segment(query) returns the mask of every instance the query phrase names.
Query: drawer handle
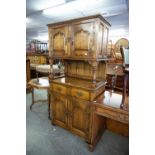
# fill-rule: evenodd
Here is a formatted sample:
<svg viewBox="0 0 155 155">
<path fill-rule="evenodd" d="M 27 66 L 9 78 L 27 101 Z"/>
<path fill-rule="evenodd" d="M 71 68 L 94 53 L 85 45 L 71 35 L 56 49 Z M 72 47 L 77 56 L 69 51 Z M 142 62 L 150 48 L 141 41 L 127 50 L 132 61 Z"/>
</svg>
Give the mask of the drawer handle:
<svg viewBox="0 0 155 155">
<path fill-rule="evenodd" d="M 119 115 L 119 119 L 123 121 L 124 119 L 125 121 L 125 119 L 124 115 Z"/>
<path fill-rule="evenodd" d="M 78 92 L 76 92 L 78 96 L 82 96 L 83 94 L 84 93 Z"/>
</svg>

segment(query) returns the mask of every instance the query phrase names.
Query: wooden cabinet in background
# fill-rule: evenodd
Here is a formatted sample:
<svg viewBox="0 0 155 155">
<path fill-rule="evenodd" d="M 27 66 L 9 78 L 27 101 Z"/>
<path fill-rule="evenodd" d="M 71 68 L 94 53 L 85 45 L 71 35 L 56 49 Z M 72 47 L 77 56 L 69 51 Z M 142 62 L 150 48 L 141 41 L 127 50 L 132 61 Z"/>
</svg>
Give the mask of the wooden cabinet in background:
<svg viewBox="0 0 155 155">
<path fill-rule="evenodd" d="M 31 91 L 31 89 L 29 85 L 28 86 L 28 82 L 29 82 L 31 78 L 30 65 L 30 60 L 28 59 L 26 59 L 26 92 L 29 93 L 27 92 Z"/>
<path fill-rule="evenodd" d="M 36 54 L 30 53 L 26 55 L 26 58 L 30 60 L 30 64 L 48 64 L 48 55 L 42 54 Z"/>
<path fill-rule="evenodd" d="M 26 59 L 26 78 L 27 84 L 29 82 L 31 78 L 30 71 L 30 60 L 28 59 Z"/>
</svg>

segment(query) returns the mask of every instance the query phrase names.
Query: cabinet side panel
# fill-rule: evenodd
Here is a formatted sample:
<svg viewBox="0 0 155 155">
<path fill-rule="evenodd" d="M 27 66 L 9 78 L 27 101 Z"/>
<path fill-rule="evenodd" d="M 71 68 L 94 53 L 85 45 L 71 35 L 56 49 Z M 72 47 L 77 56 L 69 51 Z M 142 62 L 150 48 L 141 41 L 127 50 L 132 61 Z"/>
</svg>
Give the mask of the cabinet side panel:
<svg viewBox="0 0 155 155">
<path fill-rule="evenodd" d="M 107 52 L 108 42 L 108 37 L 109 31 L 108 27 L 105 27 L 104 25 L 104 33 L 102 45 L 102 55 L 103 57 L 107 56 Z"/>
</svg>

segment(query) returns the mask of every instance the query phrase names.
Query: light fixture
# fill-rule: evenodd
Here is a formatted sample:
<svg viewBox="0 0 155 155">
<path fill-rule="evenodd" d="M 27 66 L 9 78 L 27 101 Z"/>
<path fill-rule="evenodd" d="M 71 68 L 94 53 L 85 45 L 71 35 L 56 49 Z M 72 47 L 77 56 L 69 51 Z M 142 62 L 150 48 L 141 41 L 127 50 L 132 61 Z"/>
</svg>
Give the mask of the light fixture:
<svg viewBox="0 0 155 155">
<path fill-rule="evenodd" d="M 26 17 L 26 24 L 30 23 L 30 18 Z"/>
<path fill-rule="evenodd" d="M 104 1 L 102 0 L 91 0 L 87 1 L 81 0 L 77 0 L 75 1 L 71 1 L 67 3 L 62 3 L 64 4 L 53 7 L 48 8 L 44 10 L 43 11 L 44 14 L 49 15 L 58 16 L 56 15 L 60 16 L 59 15 L 69 14 L 71 15 L 78 12 L 78 13 L 84 10 L 89 10 L 95 6 L 97 4 L 98 6 L 99 2 L 101 5 L 101 1 Z"/>
<path fill-rule="evenodd" d="M 51 7 L 48 8 L 43 10 L 43 13 L 45 14 L 49 14 L 54 11 L 53 10 L 53 9 L 61 7 L 61 5 L 65 4 L 66 3 L 65 0 L 54 0 L 50 3 L 52 4 L 47 5 Z"/>
<path fill-rule="evenodd" d="M 67 1 L 63 0 L 54 0 L 50 1 L 51 2 L 47 5 L 51 7 L 52 7 L 60 5 L 65 3 Z"/>
</svg>

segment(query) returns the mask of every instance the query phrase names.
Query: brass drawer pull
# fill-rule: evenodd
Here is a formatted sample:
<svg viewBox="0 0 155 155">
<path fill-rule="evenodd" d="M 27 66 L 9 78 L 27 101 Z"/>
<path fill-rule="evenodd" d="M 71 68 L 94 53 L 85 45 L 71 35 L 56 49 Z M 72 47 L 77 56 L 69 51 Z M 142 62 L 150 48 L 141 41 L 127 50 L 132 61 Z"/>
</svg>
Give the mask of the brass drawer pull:
<svg viewBox="0 0 155 155">
<path fill-rule="evenodd" d="M 82 96 L 84 94 L 80 92 L 76 92 L 76 93 L 78 96 Z"/>
<path fill-rule="evenodd" d="M 119 116 L 119 120 L 124 121 L 125 119 L 124 115 L 117 115 Z"/>
</svg>

